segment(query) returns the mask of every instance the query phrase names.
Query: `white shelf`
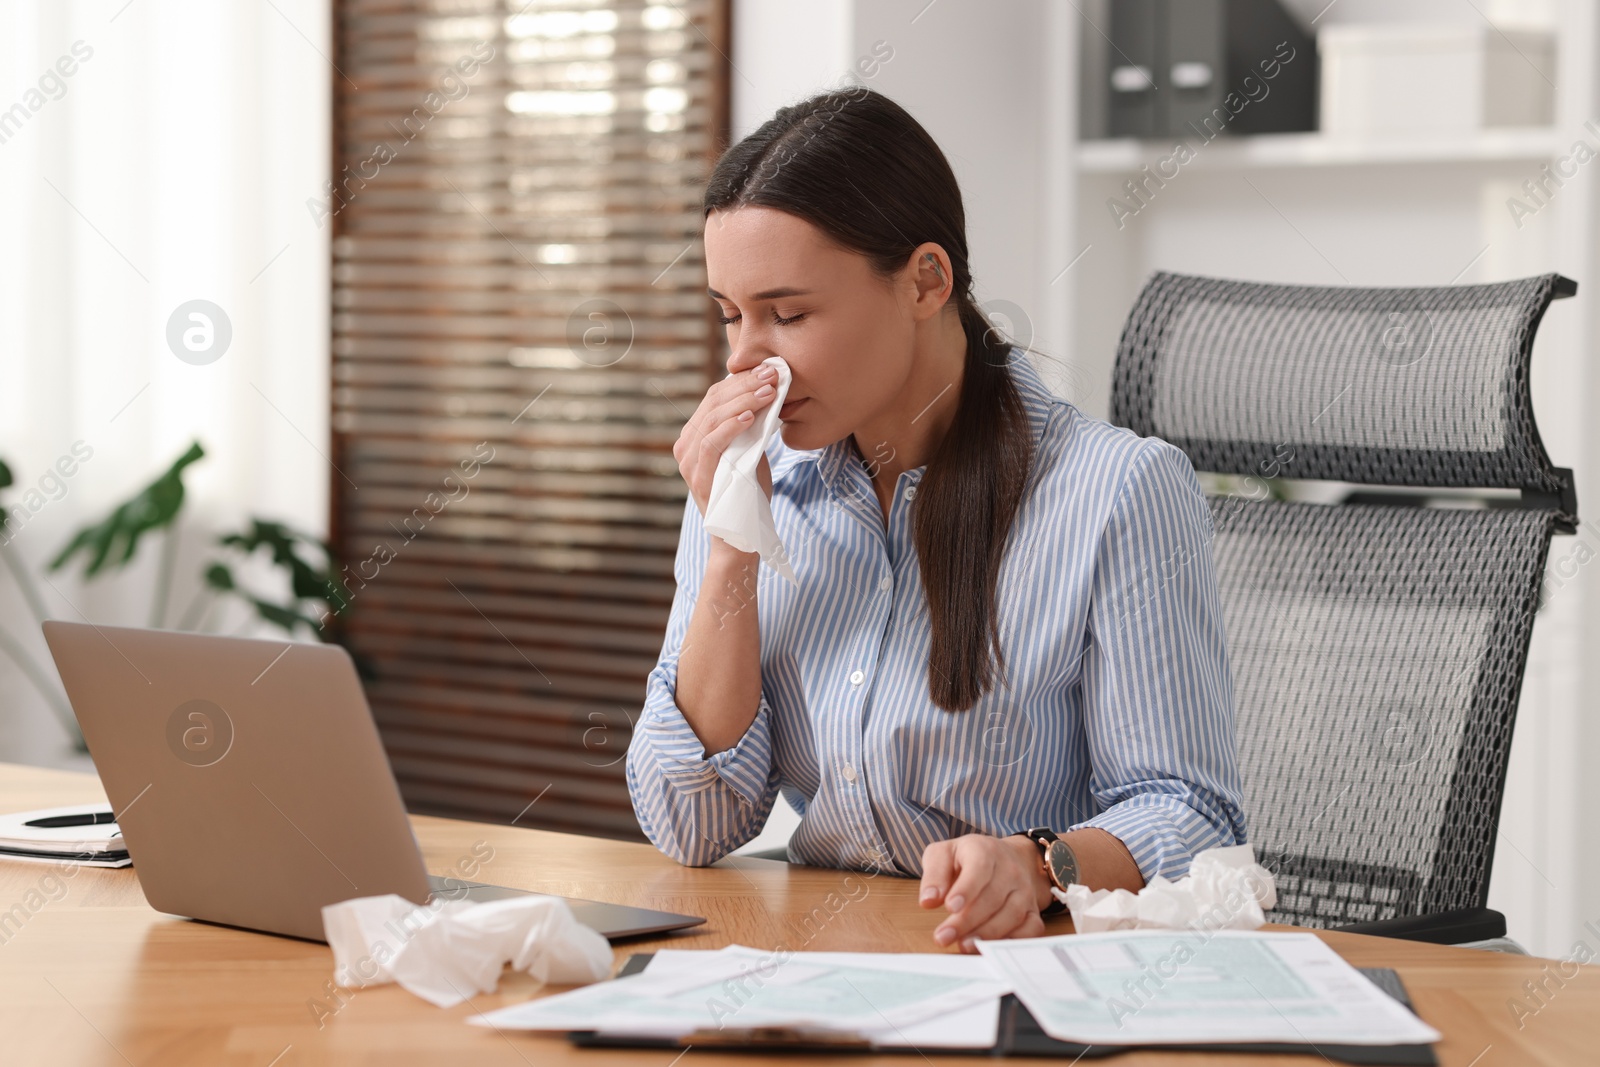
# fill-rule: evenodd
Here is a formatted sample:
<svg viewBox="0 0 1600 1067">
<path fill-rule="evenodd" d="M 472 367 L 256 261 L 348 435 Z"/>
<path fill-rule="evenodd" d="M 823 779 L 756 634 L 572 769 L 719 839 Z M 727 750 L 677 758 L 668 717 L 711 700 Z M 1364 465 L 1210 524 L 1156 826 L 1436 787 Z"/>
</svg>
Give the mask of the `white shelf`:
<svg viewBox="0 0 1600 1067">
<path fill-rule="evenodd" d="M 1086 141 L 1076 144 L 1076 168 L 1081 173 L 1132 173 L 1147 165 L 1171 156 L 1180 139 L 1189 144 L 1196 156 L 1181 168 L 1224 171 L 1274 167 L 1362 166 L 1408 164 L 1537 161 L 1556 157 L 1568 145 L 1553 128 L 1488 129 L 1458 136 L 1373 139 L 1328 136 L 1320 133 L 1261 134 L 1219 138 L 1203 145 L 1195 138 L 1143 141 L 1131 139 Z"/>
</svg>

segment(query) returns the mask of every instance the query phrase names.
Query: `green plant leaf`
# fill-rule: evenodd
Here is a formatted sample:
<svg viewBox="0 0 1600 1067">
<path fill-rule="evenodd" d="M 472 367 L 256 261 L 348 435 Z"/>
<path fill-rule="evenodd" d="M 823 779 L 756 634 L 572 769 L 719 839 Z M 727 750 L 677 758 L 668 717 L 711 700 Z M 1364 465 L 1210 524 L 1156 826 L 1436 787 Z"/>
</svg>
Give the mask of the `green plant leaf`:
<svg viewBox="0 0 1600 1067">
<path fill-rule="evenodd" d="M 246 596 L 262 619 L 285 630 L 291 637 L 295 634 L 297 627 L 303 625 L 314 634 L 319 632 L 318 620 L 302 613 L 294 607 L 278 605 L 250 596 Z"/>
<path fill-rule="evenodd" d="M 231 592 L 237 588 L 231 570 L 225 564 L 213 563 L 204 571 L 204 579 L 207 586 L 214 590 L 221 592 Z"/>
<path fill-rule="evenodd" d="M 333 613 L 342 613 L 348 602 L 348 595 L 331 577 L 331 552 L 327 544 L 318 539 L 294 530 L 284 524 L 255 518 L 246 532 L 227 535 L 219 539 L 219 543 L 248 555 L 264 547 L 270 551 L 274 563 L 288 571 L 291 591 L 295 598 L 323 601 Z M 330 562 L 326 567 L 319 567 L 301 556 L 299 549 L 308 546 L 320 551 Z"/>
<path fill-rule="evenodd" d="M 132 560 L 142 536 L 169 526 L 179 513 L 185 498 L 183 475 L 185 469 L 206 454 L 197 440 L 163 473 L 136 495 L 117 507 L 102 521 L 81 528 L 48 566 L 51 571 L 59 570 L 81 552 L 88 557 L 84 575 L 91 578 L 101 572 L 116 552 L 115 565 L 120 568 Z"/>
<path fill-rule="evenodd" d="M 244 531 L 219 536 L 218 544 L 248 558 L 264 548 L 273 562 L 289 579 L 291 601 L 281 604 L 262 599 L 237 582 L 229 565 L 214 561 L 203 574 L 207 585 L 219 593 L 236 596 L 250 604 L 261 619 L 282 629 L 292 637 L 303 627 L 320 640 L 330 640 L 332 635 L 323 624 L 329 614 L 341 614 L 347 607 L 351 597 L 333 579 L 334 558 L 329 544 L 280 522 L 252 518 Z"/>
</svg>

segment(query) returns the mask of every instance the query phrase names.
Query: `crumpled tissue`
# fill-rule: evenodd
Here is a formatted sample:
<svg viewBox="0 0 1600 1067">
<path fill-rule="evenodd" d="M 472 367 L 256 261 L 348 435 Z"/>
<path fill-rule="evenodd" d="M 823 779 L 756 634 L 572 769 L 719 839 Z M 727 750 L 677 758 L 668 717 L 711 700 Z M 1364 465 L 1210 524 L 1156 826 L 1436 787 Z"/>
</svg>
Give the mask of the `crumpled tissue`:
<svg viewBox="0 0 1600 1067">
<path fill-rule="evenodd" d="M 759 482 L 758 464 L 779 422 L 779 411 L 785 402 L 791 381 L 791 370 L 781 357 L 770 357 L 762 362 L 777 369 L 776 395 L 755 421 L 734 438 L 720 459 L 714 476 L 704 520 L 705 530 L 742 552 L 758 552 L 763 560 L 792 584 L 799 585 L 775 526 L 769 501 Z"/>
<path fill-rule="evenodd" d="M 1256 863 L 1252 846 L 1247 844 L 1207 849 L 1193 857 L 1189 874 L 1173 882 L 1157 874 L 1137 895 L 1126 890 L 1091 890 L 1080 884 L 1069 885 L 1065 893 L 1052 887 L 1052 893 L 1069 907 L 1077 934 L 1126 929 L 1256 929 L 1265 923 L 1264 912 L 1277 904 L 1273 874 Z"/>
<path fill-rule="evenodd" d="M 347 900 L 322 908 L 325 935 L 335 957 L 335 983 L 346 988 L 360 988 L 393 982 L 440 1007 L 452 1007 L 479 993 L 494 991 L 506 963 L 544 983 L 583 984 L 608 978 L 614 955 L 605 937 L 577 921 L 563 898 L 535 894 L 486 902 L 451 900 L 420 906 L 393 894 Z"/>
</svg>

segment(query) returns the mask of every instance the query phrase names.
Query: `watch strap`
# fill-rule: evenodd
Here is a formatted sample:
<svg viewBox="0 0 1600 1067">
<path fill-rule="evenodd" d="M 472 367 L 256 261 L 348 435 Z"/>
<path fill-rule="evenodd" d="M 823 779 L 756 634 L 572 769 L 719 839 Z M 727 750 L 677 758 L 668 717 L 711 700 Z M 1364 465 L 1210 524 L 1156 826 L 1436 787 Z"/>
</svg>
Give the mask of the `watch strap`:
<svg viewBox="0 0 1600 1067">
<path fill-rule="evenodd" d="M 1061 839 L 1050 827 L 1035 827 L 1022 832 L 1022 836 L 1029 838 L 1039 849 L 1041 862 L 1047 881 L 1052 888 L 1050 903 L 1041 910 L 1040 915 L 1048 917 L 1058 915 L 1067 910 L 1067 905 L 1055 896 L 1056 880 L 1050 866 L 1047 854 L 1049 845 Z"/>
</svg>

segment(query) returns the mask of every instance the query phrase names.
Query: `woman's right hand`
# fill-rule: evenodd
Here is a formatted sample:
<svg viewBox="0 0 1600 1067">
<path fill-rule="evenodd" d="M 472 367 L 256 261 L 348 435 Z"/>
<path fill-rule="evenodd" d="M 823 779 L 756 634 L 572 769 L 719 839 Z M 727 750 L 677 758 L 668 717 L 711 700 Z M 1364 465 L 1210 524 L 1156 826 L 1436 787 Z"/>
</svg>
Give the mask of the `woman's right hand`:
<svg viewBox="0 0 1600 1067">
<path fill-rule="evenodd" d="M 711 536 L 701 586 L 679 654 L 674 700 L 703 746 L 706 758 L 735 746 L 751 727 L 761 702 L 760 634 L 756 595 L 759 582 L 760 554 L 740 552 L 719 537 Z M 672 452 L 702 516 L 706 512 L 718 462 L 738 434 L 752 425 L 757 412 L 769 406 L 776 394 L 777 370 L 762 365 L 733 374 L 711 385 L 695 413 L 688 419 Z M 771 473 L 764 456 L 757 469 L 763 490 L 771 497 Z"/>
<path fill-rule="evenodd" d="M 754 422 L 755 414 L 771 403 L 775 397 L 778 373 L 774 366 L 760 365 L 750 370 L 736 373 L 712 384 L 695 412 L 686 423 L 673 449 L 673 455 L 702 515 L 706 512 L 716 469 L 723 453 L 736 437 Z M 770 500 L 772 489 L 770 466 L 764 454 L 757 468 L 762 489 Z"/>
</svg>

